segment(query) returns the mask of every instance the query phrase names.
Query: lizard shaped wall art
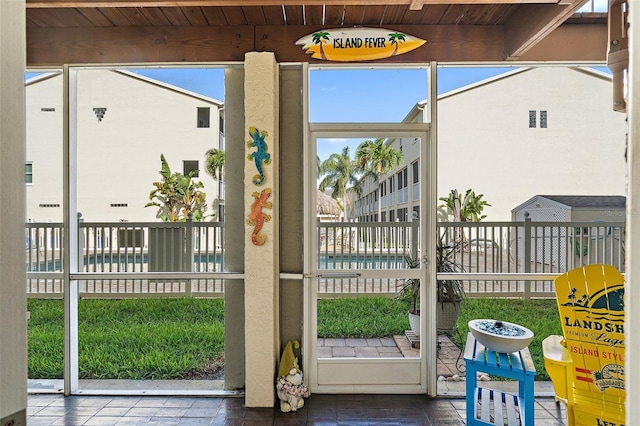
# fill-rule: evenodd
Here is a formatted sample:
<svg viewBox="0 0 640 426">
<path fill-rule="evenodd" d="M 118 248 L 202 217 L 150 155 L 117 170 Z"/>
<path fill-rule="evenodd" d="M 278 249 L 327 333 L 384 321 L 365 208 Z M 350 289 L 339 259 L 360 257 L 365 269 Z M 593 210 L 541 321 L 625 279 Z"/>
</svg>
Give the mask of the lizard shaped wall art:
<svg viewBox="0 0 640 426">
<path fill-rule="evenodd" d="M 261 193 L 253 192 L 254 201 L 252 204 L 250 213 L 247 217 L 247 224 L 254 227 L 251 237 L 253 244 L 259 246 L 264 244 L 267 239 L 264 235 L 259 233 L 264 223 L 271 220 L 271 216 L 262 212 L 262 208 L 272 208 L 272 202 L 267 201 L 272 192 L 270 188 L 266 188 Z"/>
<path fill-rule="evenodd" d="M 248 161 L 254 160 L 258 173 L 258 174 L 253 177 L 253 183 L 256 185 L 262 185 L 265 181 L 265 175 L 263 167 L 263 164 L 269 164 L 271 161 L 270 155 L 267 151 L 268 146 L 264 139 L 269 134 L 265 131 L 259 131 L 256 127 L 250 126 L 249 129 L 249 133 L 251 137 L 251 141 L 247 141 L 247 148 L 256 147 L 257 150 L 247 156 Z"/>
</svg>

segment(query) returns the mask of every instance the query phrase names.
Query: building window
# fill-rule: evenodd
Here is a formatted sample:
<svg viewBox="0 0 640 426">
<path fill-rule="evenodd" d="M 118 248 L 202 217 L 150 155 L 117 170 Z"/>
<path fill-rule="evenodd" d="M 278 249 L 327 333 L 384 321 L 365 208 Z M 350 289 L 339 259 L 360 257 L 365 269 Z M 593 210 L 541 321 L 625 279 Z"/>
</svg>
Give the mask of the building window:
<svg viewBox="0 0 640 426">
<path fill-rule="evenodd" d="M 209 128 L 210 126 L 210 108 L 202 108 L 198 107 L 197 110 L 197 127 L 200 128 Z"/>
<path fill-rule="evenodd" d="M 183 163 L 183 172 L 184 176 L 190 175 L 188 174 L 193 172 L 192 176 L 195 177 L 199 177 L 199 161 L 195 160 L 184 160 Z"/>
<path fill-rule="evenodd" d="M 401 190 L 407 187 L 407 178 L 408 172 L 407 168 L 404 168 L 404 169 L 397 173 L 398 183 L 397 181 L 398 186 L 398 190 Z"/>
<path fill-rule="evenodd" d="M 387 195 L 386 182 L 382 181 L 380 185 L 381 196 L 385 196 Z"/>
<path fill-rule="evenodd" d="M 547 112 L 545 109 L 544 111 L 540 111 L 540 128 L 547 128 Z"/>
<path fill-rule="evenodd" d="M 392 175 L 389 179 L 389 192 L 392 193 L 395 191 L 395 184 L 394 186 L 395 181 L 395 177 L 393 176 Z"/>
<path fill-rule="evenodd" d="M 25 163 L 25 183 L 28 184 L 32 184 L 33 182 L 33 166 L 31 162 L 27 162 L 29 163 Z"/>
<path fill-rule="evenodd" d="M 529 113 L 529 128 L 536 128 L 536 111 L 534 110 L 530 110 Z"/>
<path fill-rule="evenodd" d="M 419 182 L 419 177 L 420 179 L 419 172 L 419 161 L 415 161 L 417 162 L 412 163 L 412 183 L 415 184 Z"/>
</svg>

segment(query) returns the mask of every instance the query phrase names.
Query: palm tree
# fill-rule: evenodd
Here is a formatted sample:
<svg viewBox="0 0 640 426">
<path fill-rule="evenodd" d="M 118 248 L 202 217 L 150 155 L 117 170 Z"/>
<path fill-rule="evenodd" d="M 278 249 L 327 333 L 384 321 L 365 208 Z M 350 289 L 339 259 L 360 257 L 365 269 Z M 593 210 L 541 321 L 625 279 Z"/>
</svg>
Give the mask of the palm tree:
<svg viewBox="0 0 640 426">
<path fill-rule="evenodd" d="M 211 147 L 205 154 L 205 171 L 215 180 L 221 181 L 224 175 L 225 159 L 225 151 Z M 222 220 L 222 218 L 218 217 L 217 211 L 219 210 L 220 198 L 218 197 L 213 203 L 214 215 L 218 220 Z"/>
<path fill-rule="evenodd" d="M 222 180 L 224 172 L 225 156 L 225 152 L 216 148 L 212 148 L 206 152 L 205 167 L 207 173 L 212 176 L 213 179 L 218 180 Z"/>
<path fill-rule="evenodd" d="M 439 198 L 439 200 L 445 202 L 439 208 L 441 216 L 448 218 L 451 217 L 453 221 L 468 222 L 478 222 L 487 216 L 482 214 L 484 207 L 492 206 L 487 201 L 482 200 L 483 194 L 476 195 L 472 189 L 468 189 L 463 197 L 456 189 L 452 189 L 448 196 Z"/>
<path fill-rule="evenodd" d="M 191 212 L 194 221 L 201 221 L 205 218 L 204 214 L 207 208 L 205 199 L 207 195 L 200 190 L 203 188 L 203 183 L 192 179 L 196 171 L 192 171 L 186 176 L 178 172 L 171 173 L 170 167 L 163 154 L 161 154 L 161 167 L 160 174 L 163 180 L 152 183 L 154 188 L 149 195 L 150 202 L 145 205 L 145 207 L 158 207 L 158 211 L 156 217 L 165 222 L 178 222 L 185 221 Z"/>
<path fill-rule="evenodd" d="M 363 178 L 369 176 L 377 180 L 378 184 L 378 190 L 381 191 L 381 180 L 383 175 L 403 162 L 403 156 L 402 152 L 385 143 L 386 138 L 378 138 L 374 140 L 364 140 L 358 147 L 356 151 L 356 160 L 359 170 L 364 173 Z M 378 203 L 378 220 L 381 220 L 381 193 L 379 192 Z"/>
<path fill-rule="evenodd" d="M 347 190 L 351 189 L 360 195 L 360 184 L 358 164 L 352 159 L 349 150 L 349 146 L 343 148 L 342 153 L 333 153 L 324 161 L 319 165 L 319 176 L 323 176 L 319 186 L 319 191 L 324 191 L 327 189 L 332 189 L 332 198 L 337 199 L 342 198 L 342 205 L 343 211 L 350 202 L 347 196 Z"/>
</svg>

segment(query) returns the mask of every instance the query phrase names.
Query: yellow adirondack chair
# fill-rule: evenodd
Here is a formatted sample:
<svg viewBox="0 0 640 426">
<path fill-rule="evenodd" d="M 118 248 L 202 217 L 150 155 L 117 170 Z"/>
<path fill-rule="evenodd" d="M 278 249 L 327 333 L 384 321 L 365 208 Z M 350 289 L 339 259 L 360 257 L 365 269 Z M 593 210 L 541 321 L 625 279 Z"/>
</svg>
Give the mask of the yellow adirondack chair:
<svg viewBox="0 0 640 426">
<path fill-rule="evenodd" d="M 574 269 L 558 277 L 555 282 L 557 300 L 564 337 L 551 335 L 543 341 L 545 367 L 553 383 L 557 400 L 567 404 L 568 425 L 597 425 L 620 426 L 625 423 L 625 387 L 624 364 L 625 351 L 624 334 L 624 278 L 614 266 L 597 264 Z"/>
</svg>

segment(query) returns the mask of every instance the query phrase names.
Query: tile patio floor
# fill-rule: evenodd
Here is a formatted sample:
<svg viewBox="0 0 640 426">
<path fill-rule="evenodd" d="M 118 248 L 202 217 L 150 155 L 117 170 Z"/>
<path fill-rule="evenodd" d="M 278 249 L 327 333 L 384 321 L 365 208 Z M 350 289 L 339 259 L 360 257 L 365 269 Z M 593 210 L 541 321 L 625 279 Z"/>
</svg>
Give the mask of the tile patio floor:
<svg viewBox="0 0 640 426">
<path fill-rule="evenodd" d="M 464 381 L 455 383 L 447 381 L 438 384 L 438 393 L 442 394 L 440 385 L 445 387 L 445 397 L 432 398 L 422 395 L 313 394 L 307 399 L 304 407 L 296 412 L 283 413 L 277 408 L 246 408 L 243 397 L 197 396 L 93 396 L 81 395 L 65 397 L 60 394 L 32 394 L 28 396 L 27 421 L 28 426 L 51 425 L 295 425 L 339 425 L 350 426 L 373 425 L 399 426 L 422 425 L 429 426 L 466 425 L 466 401 L 464 397 Z M 408 341 L 397 338 L 393 339 L 321 339 L 318 343 L 318 351 L 321 356 L 375 357 L 380 356 L 417 356 L 418 350 L 412 348 Z M 565 426 L 566 410 L 554 401 L 547 385 L 536 381 L 535 426 Z M 463 376 L 464 362 L 459 356 L 459 349 L 447 338 L 441 335 L 439 343 L 437 372 L 439 376 L 450 377 L 455 374 Z"/>
<path fill-rule="evenodd" d="M 48 394 L 44 395 L 30 395 L 28 399 L 28 426 L 53 425 L 94 425 L 98 426 L 113 425 L 244 425 L 248 426 L 277 425 L 329 425 L 360 426 L 366 425 L 405 426 L 417 425 L 432 426 L 465 425 L 465 398 L 429 398 L 423 395 L 325 395 L 315 394 L 308 398 L 304 407 L 295 412 L 283 413 L 277 408 L 245 408 L 243 398 L 203 397 L 147 397 L 65 396 Z M 549 397 L 536 398 L 535 412 L 536 426 L 563 426 L 564 410 Z"/>
</svg>

